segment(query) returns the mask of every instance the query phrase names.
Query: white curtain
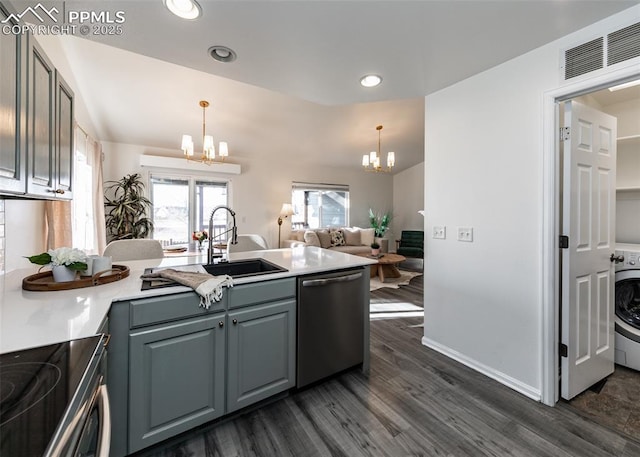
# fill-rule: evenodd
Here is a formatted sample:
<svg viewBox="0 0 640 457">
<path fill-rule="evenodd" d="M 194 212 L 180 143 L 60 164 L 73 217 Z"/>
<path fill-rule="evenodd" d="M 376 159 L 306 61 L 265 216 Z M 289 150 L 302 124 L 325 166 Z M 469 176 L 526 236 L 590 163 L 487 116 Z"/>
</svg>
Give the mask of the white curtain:
<svg viewBox="0 0 640 457">
<path fill-rule="evenodd" d="M 80 127 L 76 125 L 76 157 L 74 175 L 74 195 L 73 246 L 90 254 L 102 254 L 106 245 L 105 221 L 103 199 L 103 166 L 102 149 L 100 143 L 93 139 Z"/>
</svg>

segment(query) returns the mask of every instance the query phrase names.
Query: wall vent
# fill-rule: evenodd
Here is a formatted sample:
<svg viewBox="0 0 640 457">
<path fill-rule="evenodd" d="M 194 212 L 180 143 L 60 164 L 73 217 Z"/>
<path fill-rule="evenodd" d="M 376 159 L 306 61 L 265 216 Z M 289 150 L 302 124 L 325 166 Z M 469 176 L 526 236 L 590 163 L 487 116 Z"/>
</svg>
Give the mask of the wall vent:
<svg viewBox="0 0 640 457">
<path fill-rule="evenodd" d="M 640 22 L 608 34 L 607 37 L 607 65 L 612 65 L 618 63 L 640 56 Z"/>
<path fill-rule="evenodd" d="M 608 34 L 600 37 L 563 51 L 563 64 L 564 80 L 566 80 L 633 59 L 640 56 L 640 21 Z"/>
<path fill-rule="evenodd" d="M 604 64 L 603 60 L 604 42 L 604 38 L 600 37 L 593 40 L 565 51 L 565 80 L 603 68 Z"/>
</svg>

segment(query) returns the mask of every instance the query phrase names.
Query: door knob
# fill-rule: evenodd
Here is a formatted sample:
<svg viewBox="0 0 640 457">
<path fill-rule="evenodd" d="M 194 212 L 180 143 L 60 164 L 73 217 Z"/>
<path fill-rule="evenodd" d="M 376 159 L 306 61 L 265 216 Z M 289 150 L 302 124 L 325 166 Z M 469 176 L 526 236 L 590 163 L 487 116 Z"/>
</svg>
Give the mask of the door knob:
<svg viewBox="0 0 640 457">
<path fill-rule="evenodd" d="M 617 263 L 615 264 L 624 262 L 624 255 L 618 255 L 616 256 L 613 252 L 610 257 L 610 261 L 615 263 Z"/>
</svg>

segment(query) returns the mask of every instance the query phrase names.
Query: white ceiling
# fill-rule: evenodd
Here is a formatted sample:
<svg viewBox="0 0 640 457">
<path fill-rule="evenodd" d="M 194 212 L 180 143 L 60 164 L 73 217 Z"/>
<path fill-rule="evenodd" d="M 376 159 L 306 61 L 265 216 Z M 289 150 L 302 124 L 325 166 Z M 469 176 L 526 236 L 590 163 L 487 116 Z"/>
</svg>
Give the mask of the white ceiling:
<svg viewBox="0 0 640 457">
<path fill-rule="evenodd" d="M 190 133 L 197 137 L 201 123 L 200 98 L 213 102 L 207 113 L 208 130 L 218 139 L 230 142 L 230 155 L 246 161 L 260 153 L 277 150 L 285 160 L 331 163 L 340 166 L 359 167 L 361 155 L 375 148 L 377 140 L 376 125 L 383 124 L 382 150 L 395 150 L 399 171 L 423 161 L 424 137 L 424 96 L 638 3 L 634 1 L 481 1 L 266 1 L 200 1 L 204 15 L 196 21 L 180 20 L 165 9 L 162 0 L 66 2 L 68 9 L 80 7 L 125 12 L 122 36 L 105 36 L 93 41 L 72 37 L 60 38 L 100 139 L 177 150 L 181 133 Z M 238 60 L 224 65 L 208 57 L 207 49 L 213 45 L 225 45 L 237 51 Z M 382 75 L 383 85 L 368 90 L 358 85 L 359 77 L 370 72 Z"/>
</svg>

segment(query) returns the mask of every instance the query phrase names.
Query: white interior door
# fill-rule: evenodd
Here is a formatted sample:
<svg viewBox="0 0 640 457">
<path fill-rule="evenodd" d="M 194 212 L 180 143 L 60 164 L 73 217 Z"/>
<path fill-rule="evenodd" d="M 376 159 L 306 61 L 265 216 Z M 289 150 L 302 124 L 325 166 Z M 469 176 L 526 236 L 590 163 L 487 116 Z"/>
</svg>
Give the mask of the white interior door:
<svg viewBox="0 0 640 457">
<path fill-rule="evenodd" d="M 610 257 L 615 251 L 615 216 L 616 148 L 617 118 L 572 101 L 565 104 L 565 126 L 570 128 L 570 139 L 564 141 L 563 174 L 563 235 L 569 236 L 569 247 L 562 250 L 562 317 L 561 340 L 567 347 L 567 356 L 561 358 L 561 397 L 567 399 L 572 398 L 614 371 L 614 295 L 615 271 Z"/>
</svg>

